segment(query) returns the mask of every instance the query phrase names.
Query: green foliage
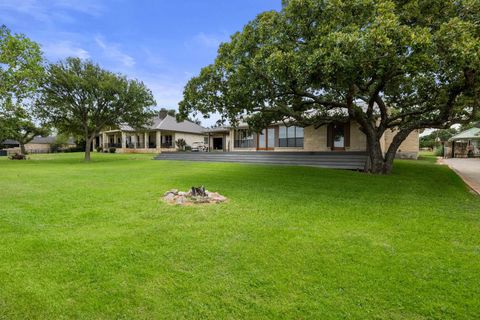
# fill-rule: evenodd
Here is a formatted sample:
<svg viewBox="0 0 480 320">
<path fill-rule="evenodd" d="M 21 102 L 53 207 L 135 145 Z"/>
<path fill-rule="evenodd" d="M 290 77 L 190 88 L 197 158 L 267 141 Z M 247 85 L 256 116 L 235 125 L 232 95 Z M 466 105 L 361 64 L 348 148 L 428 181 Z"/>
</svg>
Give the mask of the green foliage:
<svg viewBox="0 0 480 320">
<path fill-rule="evenodd" d="M 4 140 L 15 133 L 15 126 L 17 125 L 16 112 L 25 101 L 31 99 L 36 91 L 44 73 L 42 53 L 38 44 L 19 34 L 12 34 L 10 30 L 5 26 L 0 26 L 0 141 Z"/>
<path fill-rule="evenodd" d="M 289 121 L 301 126 L 320 126 L 333 121 L 355 120 L 366 135 L 373 167 L 391 164 L 399 146 L 413 130 L 427 128 L 443 128 L 466 121 L 479 115 L 478 97 L 480 90 L 480 44 L 478 23 L 480 14 L 480 7 L 476 1 L 434 0 L 399 1 L 351 0 L 342 1 L 288 0 L 280 12 L 264 12 L 246 25 L 242 31 L 234 34 L 229 42 L 221 45 L 215 63 L 202 69 L 198 76 L 190 80 L 184 91 L 184 98 L 180 105 L 180 112 L 183 117 L 199 112 L 203 114 L 220 113 L 224 119 L 236 124 L 243 117 L 257 130 L 273 122 Z M 379 141 L 384 133 L 391 129 L 396 129 L 393 141 L 384 158 Z"/>
<path fill-rule="evenodd" d="M 448 129 L 442 129 L 436 130 L 427 135 L 423 136 L 420 137 L 420 147 L 423 148 L 434 148 L 443 142 L 447 142 L 451 137 L 459 132 L 460 131 L 454 128 L 450 128 Z"/>
<path fill-rule="evenodd" d="M 21 108 L 16 108 L 11 114 L 8 120 L 9 132 L 6 133 L 6 138 L 15 140 L 19 142 L 21 149 L 23 154 L 25 154 L 25 145 L 31 141 L 38 136 L 46 136 L 50 133 L 50 129 L 46 127 L 42 126 L 38 126 L 33 120 L 31 116 L 28 112 Z"/>
<path fill-rule="evenodd" d="M 69 58 L 64 61 L 50 65 L 47 70 L 46 80 L 41 88 L 41 95 L 37 103 L 37 111 L 43 120 L 54 126 L 62 132 L 84 137 L 87 146 L 85 157 L 89 161 L 90 153 L 90 143 L 100 130 L 109 127 L 117 127 L 121 124 L 128 124 L 135 128 L 140 128 L 148 123 L 153 115 L 151 108 L 156 104 L 151 92 L 143 83 L 135 80 L 129 80 L 125 77 L 102 69 L 96 64 L 76 58 Z"/>
<path fill-rule="evenodd" d="M 114 147 L 110 147 L 109 149 L 109 153 L 114 154 L 112 153 L 116 153 L 116 148 Z"/>
<path fill-rule="evenodd" d="M 179 150 L 185 150 L 185 148 L 187 144 L 185 140 L 183 139 L 177 139 L 175 143 Z"/>
</svg>

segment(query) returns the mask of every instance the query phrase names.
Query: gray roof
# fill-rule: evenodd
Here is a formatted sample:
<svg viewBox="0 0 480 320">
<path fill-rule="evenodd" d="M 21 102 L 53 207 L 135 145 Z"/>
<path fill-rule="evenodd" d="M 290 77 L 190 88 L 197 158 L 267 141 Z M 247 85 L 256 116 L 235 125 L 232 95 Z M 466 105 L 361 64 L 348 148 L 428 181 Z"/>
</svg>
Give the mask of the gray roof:
<svg viewBox="0 0 480 320">
<path fill-rule="evenodd" d="M 466 140 L 474 140 L 472 139 L 478 140 L 476 139 L 480 140 L 480 128 L 477 127 L 473 127 L 458 134 L 450 138 L 449 141 Z"/>
<path fill-rule="evenodd" d="M 204 128 L 198 124 L 188 121 L 177 122 L 176 118 L 168 115 L 163 119 L 158 116 L 152 119 L 151 125 L 147 125 L 146 128 L 148 130 L 153 130 L 172 131 L 190 133 L 199 134 L 203 134 Z M 128 125 L 121 125 L 120 128 L 123 131 L 137 131 Z"/>
</svg>

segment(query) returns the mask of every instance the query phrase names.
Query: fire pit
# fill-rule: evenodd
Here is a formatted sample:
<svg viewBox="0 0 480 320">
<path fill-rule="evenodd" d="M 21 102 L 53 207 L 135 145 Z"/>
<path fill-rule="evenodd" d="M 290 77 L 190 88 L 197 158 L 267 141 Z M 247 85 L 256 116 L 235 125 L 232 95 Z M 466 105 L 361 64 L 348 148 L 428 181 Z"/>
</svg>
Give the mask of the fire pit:
<svg viewBox="0 0 480 320">
<path fill-rule="evenodd" d="M 187 192 L 178 191 L 177 189 L 172 189 L 164 193 L 163 200 L 167 203 L 177 205 L 183 205 L 206 204 L 216 204 L 221 203 L 227 201 L 227 198 L 223 196 L 216 192 L 211 192 L 207 190 L 203 186 L 199 187 L 193 187 Z"/>
</svg>

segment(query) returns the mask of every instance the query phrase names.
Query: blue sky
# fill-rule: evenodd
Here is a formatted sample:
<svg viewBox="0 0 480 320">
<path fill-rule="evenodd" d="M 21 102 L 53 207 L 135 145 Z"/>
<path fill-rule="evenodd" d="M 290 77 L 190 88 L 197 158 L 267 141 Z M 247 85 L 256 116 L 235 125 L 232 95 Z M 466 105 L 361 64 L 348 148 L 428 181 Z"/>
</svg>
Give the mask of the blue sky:
<svg viewBox="0 0 480 320">
<path fill-rule="evenodd" d="M 41 45 L 47 59 L 51 61 L 57 61 L 68 56 L 76 56 L 93 60 L 105 68 L 144 81 L 153 92 L 159 107 L 177 108 L 177 104 L 182 98 L 183 87 L 190 78 L 198 73 L 202 67 L 213 62 L 219 43 L 228 40 L 230 35 L 239 30 L 259 13 L 268 10 L 280 10 L 282 0 L 144 0 L 0 0 L 0 24 L 4 24 L 16 33 L 23 33 Z M 202 120 L 206 124 L 213 124 L 208 121 Z"/>
</svg>

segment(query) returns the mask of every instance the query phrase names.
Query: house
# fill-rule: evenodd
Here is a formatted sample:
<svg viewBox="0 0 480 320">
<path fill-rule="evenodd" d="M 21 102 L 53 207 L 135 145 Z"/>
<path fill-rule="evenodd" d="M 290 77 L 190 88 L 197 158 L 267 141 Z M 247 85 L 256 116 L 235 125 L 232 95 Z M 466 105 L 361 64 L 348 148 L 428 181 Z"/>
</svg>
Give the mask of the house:
<svg viewBox="0 0 480 320">
<path fill-rule="evenodd" d="M 287 126 L 283 124 L 272 125 L 258 133 L 252 132 L 246 124 L 241 124 L 237 128 L 229 127 L 221 127 L 205 129 L 206 140 L 208 141 L 209 150 L 214 151 L 228 151 L 232 152 L 241 151 L 262 151 L 285 152 L 321 152 L 338 151 L 365 152 L 367 149 L 367 143 L 365 134 L 360 131 L 359 125 L 352 121 L 347 123 L 340 123 L 327 125 L 317 128 L 310 126 L 305 128 L 292 126 Z M 402 158 L 417 159 L 419 150 L 419 131 L 413 131 L 401 145 L 396 156 Z M 382 150 L 386 150 L 392 141 L 394 136 L 394 131 L 387 131 L 381 139 Z"/>
<path fill-rule="evenodd" d="M 41 137 L 35 137 L 35 138 L 24 146 L 27 153 L 48 153 L 52 152 L 52 146 L 57 142 L 57 137 L 53 136 Z M 7 139 L 0 144 L 3 145 L 5 150 L 9 153 L 13 153 L 17 152 L 20 153 L 20 145 L 18 141 Z M 74 140 L 71 137 L 63 147 L 66 148 L 75 147 L 76 145 Z"/>
<path fill-rule="evenodd" d="M 118 128 L 114 128 L 101 131 L 99 136 L 93 141 L 93 147 L 101 146 L 104 150 L 111 148 L 116 148 L 118 153 L 149 153 L 172 152 L 176 151 L 176 141 L 182 139 L 186 141 L 187 145 L 191 145 L 196 142 L 204 143 L 204 128 L 198 124 L 188 121 L 177 122 L 175 117 L 168 115 L 167 111 L 161 110 L 157 116 L 152 119 L 151 123 L 142 129 L 135 129 L 127 125 L 122 125 Z"/>
<path fill-rule="evenodd" d="M 226 126 L 211 128 L 206 128 L 189 121 L 177 122 L 175 117 L 170 116 L 166 111 L 161 111 L 145 129 L 137 130 L 126 125 L 114 129 L 102 131 L 93 146 L 100 146 L 105 150 L 112 147 L 123 153 L 156 153 L 177 151 L 175 142 L 179 139 L 184 139 L 189 146 L 195 143 L 207 143 L 209 152 L 251 152 L 262 151 L 285 152 L 327 152 L 334 151 L 365 152 L 367 148 L 366 136 L 361 132 L 358 124 L 354 122 L 332 124 L 319 127 L 310 126 L 305 128 L 280 124 L 272 125 L 258 133 L 254 132 L 244 123 L 236 127 Z M 419 132 L 415 131 L 402 143 L 396 155 L 401 158 L 417 159 L 419 150 Z M 393 138 L 395 132 L 387 131 L 382 138 L 381 143 L 383 150 L 387 149 Z"/>
<path fill-rule="evenodd" d="M 480 122 L 474 127 L 461 132 L 454 136 L 449 139 L 447 145 L 445 146 L 444 153 L 445 157 L 452 158 L 479 157 L 480 157 Z"/>
</svg>

